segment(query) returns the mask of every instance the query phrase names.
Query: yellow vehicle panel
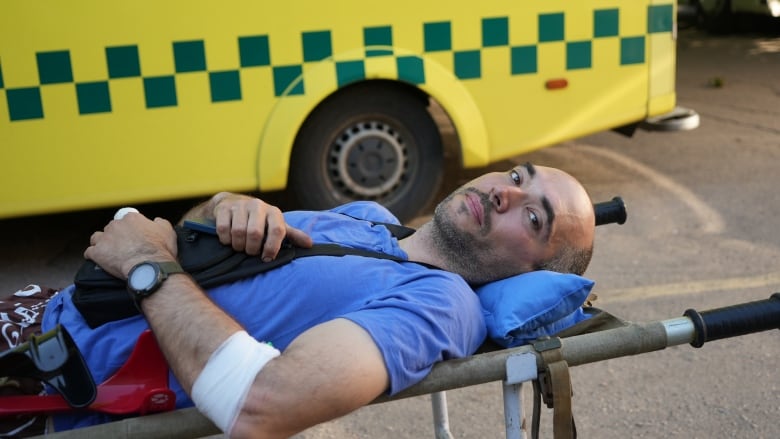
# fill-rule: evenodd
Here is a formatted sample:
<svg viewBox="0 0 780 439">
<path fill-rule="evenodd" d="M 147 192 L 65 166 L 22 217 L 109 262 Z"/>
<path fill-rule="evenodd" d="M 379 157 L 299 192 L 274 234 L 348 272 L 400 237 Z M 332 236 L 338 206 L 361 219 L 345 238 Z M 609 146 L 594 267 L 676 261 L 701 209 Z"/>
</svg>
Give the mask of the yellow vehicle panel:
<svg viewBox="0 0 780 439">
<path fill-rule="evenodd" d="M 403 0 L 367 7 L 364 3 L 303 1 L 282 4 L 239 0 L 220 4 L 203 1 L 68 2 L 7 0 L 0 18 L 0 218 L 202 195 L 221 190 L 279 190 L 294 181 L 299 194 L 321 190 L 320 197 L 331 204 L 368 194 L 407 215 L 430 196 L 439 182 L 434 154 L 409 130 L 426 160 L 407 154 L 393 130 L 371 132 L 391 145 L 389 157 L 398 162 L 426 161 L 400 171 L 387 164 L 381 169 L 398 180 L 379 192 L 363 186 L 345 165 L 323 172 L 309 187 L 289 174 L 320 155 L 295 159 L 294 148 L 304 125 L 329 96 L 336 96 L 354 84 L 376 81 L 398 84 L 397 95 L 418 89 L 439 102 L 454 123 L 460 142 L 463 167 L 476 167 L 576 137 L 637 122 L 671 110 L 675 104 L 674 2 L 622 0 L 438 1 L 424 2 Z M 345 147 L 357 161 L 368 163 L 374 158 L 354 152 L 352 142 Z M 308 150 L 333 156 L 334 150 L 325 145 Z M 437 174 L 427 180 L 411 174 Z M 371 109 L 369 96 L 360 100 Z M 396 116 L 386 115 L 391 127 Z"/>
</svg>

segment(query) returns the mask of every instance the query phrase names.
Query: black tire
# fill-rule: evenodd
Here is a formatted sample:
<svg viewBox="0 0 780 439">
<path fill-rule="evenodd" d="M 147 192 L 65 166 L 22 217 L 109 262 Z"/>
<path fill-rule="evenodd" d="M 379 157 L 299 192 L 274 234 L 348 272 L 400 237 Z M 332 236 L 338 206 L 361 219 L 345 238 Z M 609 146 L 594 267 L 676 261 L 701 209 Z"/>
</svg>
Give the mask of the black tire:
<svg viewBox="0 0 780 439">
<path fill-rule="evenodd" d="M 341 90 L 321 103 L 304 123 L 296 139 L 292 155 L 289 183 L 301 207 L 307 209 L 325 209 L 354 200 L 371 200 L 379 202 L 390 210 L 402 221 L 408 221 L 428 205 L 440 187 L 443 171 L 443 147 L 438 127 L 427 110 L 427 98 L 418 92 L 399 85 L 382 81 L 368 81 Z"/>
<path fill-rule="evenodd" d="M 698 0 L 697 4 L 698 18 L 699 23 L 702 28 L 707 31 L 714 34 L 725 34 L 731 32 L 734 27 L 734 18 L 731 9 L 730 0 Z"/>
</svg>

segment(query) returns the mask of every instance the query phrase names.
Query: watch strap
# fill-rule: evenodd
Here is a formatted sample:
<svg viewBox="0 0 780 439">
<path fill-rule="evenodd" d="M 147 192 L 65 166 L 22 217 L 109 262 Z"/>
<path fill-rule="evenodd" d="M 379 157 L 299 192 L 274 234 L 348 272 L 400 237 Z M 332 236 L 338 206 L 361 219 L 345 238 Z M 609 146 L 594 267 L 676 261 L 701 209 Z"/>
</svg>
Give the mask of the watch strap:
<svg viewBox="0 0 780 439">
<path fill-rule="evenodd" d="M 180 273 L 184 273 L 185 271 L 177 261 L 163 261 L 161 262 L 156 262 L 164 275 L 164 278 L 167 278 L 168 275 L 173 274 Z"/>
</svg>

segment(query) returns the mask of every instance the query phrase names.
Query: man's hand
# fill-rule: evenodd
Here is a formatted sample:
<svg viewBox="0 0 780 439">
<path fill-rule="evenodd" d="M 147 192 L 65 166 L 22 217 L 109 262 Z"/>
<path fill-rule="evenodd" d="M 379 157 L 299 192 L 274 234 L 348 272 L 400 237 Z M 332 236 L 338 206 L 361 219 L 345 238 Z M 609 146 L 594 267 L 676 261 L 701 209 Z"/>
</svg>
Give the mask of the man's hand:
<svg viewBox="0 0 780 439">
<path fill-rule="evenodd" d="M 113 220 L 102 231 L 94 232 L 90 239 L 90 246 L 84 251 L 84 257 L 92 260 L 109 273 L 118 278 L 125 279 L 131 268 L 138 263 L 147 260 L 161 261 L 170 260 L 176 260 L 177 252 L 177 246 L 176 235 L 171 224 L 165 219 L 157 218 L 153 221 L 138 213 L 129 213 L 120 220 Z"/>
<path fill-rule="evenodd" d="M 311 247 L 312 243 L 311 239 L 306 233 L 287 224 L 280 209 L 256 198 L 243 195 L 223 192 L 216 195 L 206 204 L 205 214 L 211 216 L 215 220 L 218 237 L 223 244 L 230 245 L 237 251 L 243 251 L 251 255 L 260 255 L 264 261 L 270 261 L 276 257 L 285 238 L 289 240 L 291 244 L 305 248 Z"/>
</svg>

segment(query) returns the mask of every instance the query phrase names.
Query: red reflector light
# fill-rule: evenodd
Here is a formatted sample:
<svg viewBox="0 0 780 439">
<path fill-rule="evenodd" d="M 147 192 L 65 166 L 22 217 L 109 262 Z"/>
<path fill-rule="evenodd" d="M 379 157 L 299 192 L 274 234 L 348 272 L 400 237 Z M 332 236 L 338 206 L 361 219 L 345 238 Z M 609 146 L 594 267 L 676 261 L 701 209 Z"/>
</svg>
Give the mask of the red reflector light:
<svg viewBox="0 0 780 439">
<path fill-rule="evenodd" d="M 548 90 L 561 89 L 566 88 L 568 85 L 568 81 L 564 78 L 560 78 L 556 79 L 551 79 L 547 81 L 545 85 Z"/>
</svg>

